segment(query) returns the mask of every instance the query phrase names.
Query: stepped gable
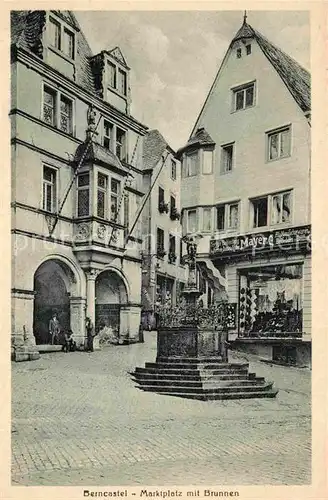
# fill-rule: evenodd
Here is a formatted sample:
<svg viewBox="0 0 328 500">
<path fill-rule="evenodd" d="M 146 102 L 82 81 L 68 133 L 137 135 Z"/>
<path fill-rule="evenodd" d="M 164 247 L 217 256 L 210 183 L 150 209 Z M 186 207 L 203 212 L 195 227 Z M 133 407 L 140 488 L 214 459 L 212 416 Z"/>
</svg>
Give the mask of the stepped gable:
<svg viewBox="0 0 328 500">
<path fill-rule="evenodd" d="M 238 40 L 246 38 L 254 38 L 258 43 L 263 52 L 275 69 L 289 90 L 295 100 L 304 113 L 311 109 L 311 77 L 309 72 L 304 68 L 294 59 L 271 42 L 258 31 L 252 28 L 248 23 L 244 22 L 242 26 L 233 39 L 232 43 Z"/>
<path fill-rule="evenodd" d="M 146 135 L 144 139 L 143 154 L 143 170 L 153 169 L 157 164 L 161 157 L 167 148 L 175 156 L 174 150 L 170 147 L 165 139 L 160 132 L 156 129 L 149 131 Z"/>
</svg>

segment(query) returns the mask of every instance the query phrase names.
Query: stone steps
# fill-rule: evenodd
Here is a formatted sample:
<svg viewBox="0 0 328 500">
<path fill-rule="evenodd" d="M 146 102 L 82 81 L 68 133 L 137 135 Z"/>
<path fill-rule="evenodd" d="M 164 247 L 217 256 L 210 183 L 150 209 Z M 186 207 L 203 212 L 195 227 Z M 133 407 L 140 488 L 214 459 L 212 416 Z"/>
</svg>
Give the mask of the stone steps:
<svg viewBox="0 0 328 500">
<path fill-rule="evenodd" d="M 240 399 L 262 397 L 275 397 L 278 391 L 272 389 L 273 383 L 265 381 L 264 377 L 257 377 L 255 373 L 249 372 L 249 363 L 226 363 L 215 357 L 211 358 L 157 357 L 157 363 L 146 362 L 144 367 L 137 367 L 134 372 L 130 374 L 138 385 L 139 389 L 146 392 L 155 392 L 161 394 L 204 400 Z"/>
<path fill-rule="evenodd" d="M 218 380 L 206 380 L 187 380 L 165 379 L 140 379 L 140 378 L 136 381 L 143 387 L 151 387 L 155 386 L 164 387 L 168 387 L 172 386 L 179 387 L 195 388 L 196 389 L 200 388 L 207 389 L 218 388 Z M 265 383 L 264 378 L 254 378 L 256 379 L 220 380 L 220 388 L 232 387 L 237 386 L 258 386 Z"/>
<path fill-rule="evenodd" d="M 221 370 L 219 371 L 228 370 L 248 370 L 248 363 L 223 363 L 219 361 L 215 362 L 207 363 L 201 362 L 185 363 L 174 361 L 169 362 L 146 362 L 145 365 L 146 368 L 154 368 L 158 369 L 162 368 L 165 369 L 194 370 L 198 369 L 213 370 Z"/>
<path fill-rule="evenodd" d="M 206 373 L 201 372 L 190 375 L 185 375 L 187 374 L 181 372 L 172 374 L 173 373 L 167 373 L 157 372 L 154 370 L 150 371 L 145 369 L 145 371 L 137 371 L 138 375 L 136 377 L 136 373 L 129 373 L 133 376 L 139 380 L 183 380 L 187 381 L 216 380 L 243 380 L 247 376 L 247 372 L 240 373 L 225 373 L 215 374 L 204 372 Z M 248 378 L 252 379 L 256 377 L 256 373 L 248 373 Z"/>
<path fill-rule="evenodd" d="M 273 398 L 277 396 L 278 390 L 272 389 L 264 392 L 256 391 L 243 392 L 227 393 L 227 392 L 219 394 L 198 394 L 166 392 L 158 392 L 159 395 L 166 395 L 190 399 L 194 399 L 203 401 L 218 400 L 245 399 L 262 398 Z"/>
<path fill-rule="evenodd" d="M 258 392 L 258 393 L 270 391 L 272 388 L 273 383 L 268 383 L 258 384 L 255 386 L 251 384 L 245 385 L 228 386 L 218 387 L 197 387 L 195 386 L 187 387 L 176 383 L 171 385 L 148 385 L 140 386 L 139 388 L 144 391 L 172 393 L 197 394 L 210 395 L 236 393 Z"/>
</svg>

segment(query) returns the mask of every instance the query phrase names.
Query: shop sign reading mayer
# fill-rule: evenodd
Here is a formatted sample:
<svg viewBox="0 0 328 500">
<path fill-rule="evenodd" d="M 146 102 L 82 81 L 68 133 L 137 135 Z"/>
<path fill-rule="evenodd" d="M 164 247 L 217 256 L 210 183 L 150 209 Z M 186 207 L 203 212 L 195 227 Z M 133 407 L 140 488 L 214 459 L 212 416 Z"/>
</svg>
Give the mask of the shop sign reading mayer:
<svg viewBox="0 0 328 500">
<path fill-rule="evenodd" d="M 228 238 L 216 239 L 212 239 L 210 243 L 210 254 L 213 255 L 249 253 L 254 253 L 258 251 L 273 251 L 278 250 L 287 251 L 310 251 L 311 243 L 311 225 L 306 226 L 259 233 L 254 233 L 246 235 Z"/>
</svg>

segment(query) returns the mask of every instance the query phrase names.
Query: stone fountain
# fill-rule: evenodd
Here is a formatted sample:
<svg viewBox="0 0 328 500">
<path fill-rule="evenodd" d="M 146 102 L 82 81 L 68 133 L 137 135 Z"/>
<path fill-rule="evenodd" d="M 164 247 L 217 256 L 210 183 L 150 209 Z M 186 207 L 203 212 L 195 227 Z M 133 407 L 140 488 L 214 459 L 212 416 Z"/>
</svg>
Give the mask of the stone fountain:
<svg viewBox="0 0 328 500">
<path fill-rule="evenodd" d="M 278 391 L 273 389 L 273 382 L 266 382 L 263 377 L 257 377 L 255 373 L 250 373 L 248 363 L 229 363 L 227 346 L 228 328 L 235 312 L 229 303 L 224 302 L 205 308 L 196 303 L 201 294 L 197 285 L 197 266 L 196 262 L 197 248 L 197 239 L 195 235 L 185 238 L 188 256 L 188 280 L 182 303 L 176 307 L 168 307 L 164 306 L 158 310 L 159 323 L 157 335 L 157 356 L 155 362 L 147 362 L 144 367 L 137 367 L 132 375 L 141 390 L 155 392 L 161 394 L 203 400 L 214 400 L 275 397 Z"/>
</svg>

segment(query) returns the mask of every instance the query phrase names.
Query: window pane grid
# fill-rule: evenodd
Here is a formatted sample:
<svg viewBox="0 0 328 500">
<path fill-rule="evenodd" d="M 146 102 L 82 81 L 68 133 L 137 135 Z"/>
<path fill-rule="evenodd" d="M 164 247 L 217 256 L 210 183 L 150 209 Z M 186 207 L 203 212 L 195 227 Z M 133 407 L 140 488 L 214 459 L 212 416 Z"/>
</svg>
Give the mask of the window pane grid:
<svg viewBox="0 0 328 500">
<path fill-rule="evenodd" d="M 70 133 L 72 130 L 72 102 L 68 99 L 62 96 L 60 100 L 60 129 L 64 131 L 65 132 Z"/>
<path fill-rule="evenodd" d="M 45 88 L 44 91 L 43 100 L 44 98 L 43 107 L 43 117 L 45 122 L 53 126 L 55 125 L 55 93 L 50 90 Z"/>
<path fill-rule="evenodd" d="M 83 188 L 85 189 L 79 189 L 78 192 L 78 215 L 79 217 L 84 216 L 88 216 L 89 214 L 89 197 L 90 199 L 89 193 L 89 189 Z"/>
</svg>

